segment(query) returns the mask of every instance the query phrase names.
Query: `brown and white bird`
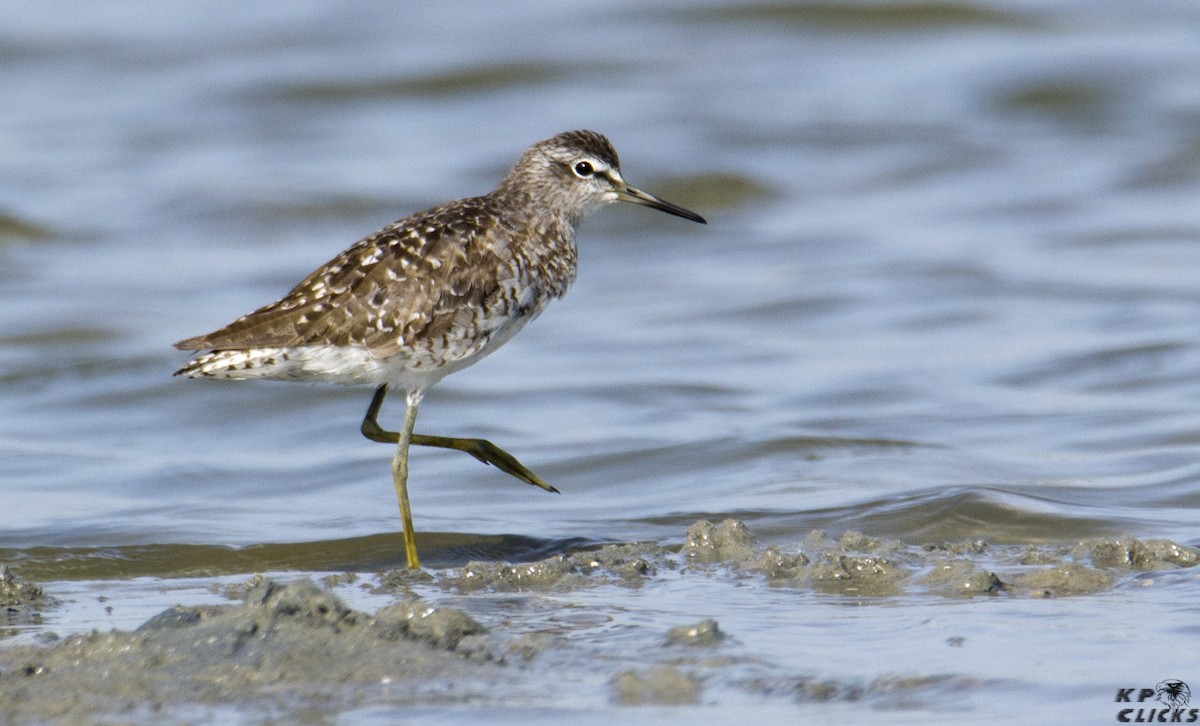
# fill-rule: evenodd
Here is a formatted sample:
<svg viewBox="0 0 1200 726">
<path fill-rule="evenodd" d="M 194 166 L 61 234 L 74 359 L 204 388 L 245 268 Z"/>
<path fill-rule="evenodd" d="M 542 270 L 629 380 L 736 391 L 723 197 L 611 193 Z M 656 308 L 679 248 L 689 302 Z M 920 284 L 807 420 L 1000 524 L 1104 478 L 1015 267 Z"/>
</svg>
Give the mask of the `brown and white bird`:
<svg viewBox="0 0 1200 726">
<path fill-rule="evenodd" d="M 515 335 L 553 299 L 564 296 L 577 270 L 576 229 L 586 213 L 617 201 L 632 202 L 704 224 L 703 217 L 628 185 L 621 175 L 617 153 L 607 138 L 596 132 L 581 130 L 563 133 L 529 147 L 494 191 L 407 216 L 354 244 L 303 280 L 281 299 L 244 316 L 217 331 L 179 341 L 176 348 L 203 351 L 175 374 L 193 378 L 264 379 L 375 385 L 376 390 L 360 429 L 373 441 L 397 444 L 392 469 L 401 511 L 408 565 L 419 568 L 407 488 L 409 444 L 458 449 L 544 490 L 557 491 L 507 453 L 487 440 L 420 435 L 412 431 L 423 392 L 447 375 L 475 363 Z M 383 431 L 376 419 L 389 386 L 406 392 L 406 416 L 400 432 Z"/>
</svg>

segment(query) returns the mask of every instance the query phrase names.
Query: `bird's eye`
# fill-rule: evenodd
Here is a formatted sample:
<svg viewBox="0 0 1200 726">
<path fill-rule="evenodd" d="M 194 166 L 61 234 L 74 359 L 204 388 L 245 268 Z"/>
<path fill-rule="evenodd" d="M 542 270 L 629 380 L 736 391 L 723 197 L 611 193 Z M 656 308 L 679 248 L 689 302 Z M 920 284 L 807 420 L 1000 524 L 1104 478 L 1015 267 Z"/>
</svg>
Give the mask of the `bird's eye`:
<svg viewBox="0 0 1200 726">
<path fill-rule="evenodd" d="M 586 178 L 592 176 L 594 172 L 593 165 L 587 161 L 580 161 L 575 164 L 573 168 L 575 174 L 582 178 Z"/>
</svg>

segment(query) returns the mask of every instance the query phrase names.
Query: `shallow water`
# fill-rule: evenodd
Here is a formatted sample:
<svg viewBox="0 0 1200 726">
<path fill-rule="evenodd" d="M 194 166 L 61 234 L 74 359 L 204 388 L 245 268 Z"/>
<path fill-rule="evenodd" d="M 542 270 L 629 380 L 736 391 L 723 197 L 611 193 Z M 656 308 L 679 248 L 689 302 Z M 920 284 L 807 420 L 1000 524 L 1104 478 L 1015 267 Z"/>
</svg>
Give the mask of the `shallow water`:
<svg viewBox="0 0 1200 726">
<path fill-rule="evenodd" d="M 389 569 L 402 563 L 388 451 L 357 433 L 370 391 L 313 386 L 182 381 L 169 376 L 185 359 L 170 343 L 217 327 L 275 297 L 354 240 L 411 211 L 490 188 L 526 145 L 567 128 L 594 127 L 614 139 L 629 181 L 707 216 L 707 228 L 634 207 L 603 209 L 583 226 L 577 285 L 500 352 L 428 393 L 418 430 L 493 439 L 564 492 L 551 497 L 454 452 L 417 451 L 411 490 L 421 552 L 435 570 L 481 560 L 527 561 L 601 542 L 679 542 L 695 520 L 742 519 L 764 545 L 794 546 L 815 529 L 923 544 L 981 540 L 998 546 L 1053 546 L 1122 535 L 1200 544 L 1200 346 L 1200 216 L 1197 141 L 1200 8 L 1190 3 L 1057 2 L 737 4 L 528 3 L 517 9 L 449 5 L 399 10 L 391 4 L 166 7 L 134 0 L 98 5 L 19 3 L 0 30 L 0 436 L 0 560 L 53 593 L 106 592 L 118 622 L 69 604 L 43 613 L 46 629 L 133 628 L 144 614 L 178 603 L 185 578 Z M 1115 689 L 1200 676 L 1193 650 L 1195 576 L 1183 571 L 1164 588 L 1122 578 L 1100 592 L 1054 601 L 936 602 L 909 592 L 853 608 L 803 587 L 799 603 L 756 580 L 667 579 L 629 604 L 584 605 L 587 614 L 625 608 L 656 631 L 711 616 L 761 658 L 801 646 L 813 679 L 873 681 L 906 657 L 904 672 L 977 674 L 968 663 L 943 663 L 912 628 L 949 621 L 997 655 L 1019 631 L 1040 653 L 988 672 L 1018 685 L 964 687 L 960 705 L 974 721 L 1057 707 L 1056 678 L 1072 684 L 1089 710 L 1109 720 Z M 871 715 L 862 702 L 846 701 L 814 717 L 856 721 Z M 418 702 L 414 717 L 470 719 L 470 712 Z M 741 709 L 747 696 L 716 688 L 705 705 Z M 638 635 L 604 646 L 619 660 L 638 653 Z M 595 677 L 580 678 L 577 703 L 595 708 Z M 915 722 L 940 712 L 927 698 L 913 707 Z"/>
</svg>

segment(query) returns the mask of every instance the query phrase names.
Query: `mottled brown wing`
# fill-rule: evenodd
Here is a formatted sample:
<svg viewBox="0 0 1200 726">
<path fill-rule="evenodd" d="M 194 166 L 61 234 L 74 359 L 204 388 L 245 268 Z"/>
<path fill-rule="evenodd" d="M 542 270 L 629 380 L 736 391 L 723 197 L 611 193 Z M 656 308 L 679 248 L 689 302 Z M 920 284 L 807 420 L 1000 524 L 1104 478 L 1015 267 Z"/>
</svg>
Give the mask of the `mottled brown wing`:
<svg viewBox="0 0 1200 726">
<path fill-rule="evenodd" d="M 503 265 L 499 253 L 506 246 L 494 244 L 508 236 L 484 196 L 460 201 L 403 219 L 356 243 L 307 277 L 280 300 L 259 309 L 214 332 L 180 341 L 175 346 L 184 349 L 233 349 L 311 345 L 366 346 L 382 358 L 413 344 L 448 333 L 468 310 L 477 310 L 501 285 L 498 275 Z"/>
</svg>

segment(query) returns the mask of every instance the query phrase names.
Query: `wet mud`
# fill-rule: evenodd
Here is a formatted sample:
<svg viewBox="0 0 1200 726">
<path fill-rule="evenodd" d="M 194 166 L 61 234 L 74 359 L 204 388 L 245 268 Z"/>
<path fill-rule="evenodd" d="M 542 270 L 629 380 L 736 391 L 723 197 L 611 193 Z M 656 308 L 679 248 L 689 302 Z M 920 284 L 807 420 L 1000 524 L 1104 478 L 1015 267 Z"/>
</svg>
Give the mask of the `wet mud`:
<svg viewBox="0 0 1200 726">
<path fill-rule="evenodd" d="M 38 624 L 42 622 L 41 610 L 54 606 L 56 601 L 45 594 L 40 586 L 17 577 L 7 565 L 0 564 L 0 607 L 3 607 L 4 621 L 0 626 L 0 637 L 11 633 L 2 626 Z"/>
<path fill-rule="evenodd" d="M 256 576 L 223 591 L 229 604 L 171 607 L 133 630 L 40 636 L 38 643 L 0 644 L 0 723 L 91 723 L 102 718 L 131 723 L 160 723 L 219 718 L 224 713 L 260 720 L 319 720 L 352 709 L 381 706 L 399 709 L 434 705 L 551 707 L 556 704 L 628 706 L 712 703 L 711 683 L 741 699 L 784 699 L 795 703 L 837 701 L 903 704 L 976 685 L 966 677 L 919 674 L 851 681 L 739 668 L 761 658 L 738 649 L 738 635 L 711 618 L 680 622 L 652 633 L 634 650 L 626 638 L 607 638 L 599 616 L 589 629 L 587 602 L 573 604 L 575 626 L 562 627 L 563 600 L 598 588 L 649 589 L 677 577 L 798 590 L 814 596 L 884 601 L 890 598 L 1058 598 L 1097 594 L 1142 573 L 1193 567 L 1200 561 L 1198 549 L 1163 540 L 1100 539 L 1059 546 L 994 546 L 981 542 L 911 545 L 850 532 L 834 538 L 817 531 L 793 547 L 763 546 L 741 521 L 698 522 L 688 529 L 681 545 L 613 544 L 520 564 L 486 561 L 440 571 L 333 574 L 318 584 L 301 574 L 287 582 Z M 9 623 L 36 623 L 43 613 L 62 606 L 36 586 L 0 565 L 0 595 Z M 372 613 L 353 610 L 329 587 L 356 587 L 392 602 Z"/>
</svg>

